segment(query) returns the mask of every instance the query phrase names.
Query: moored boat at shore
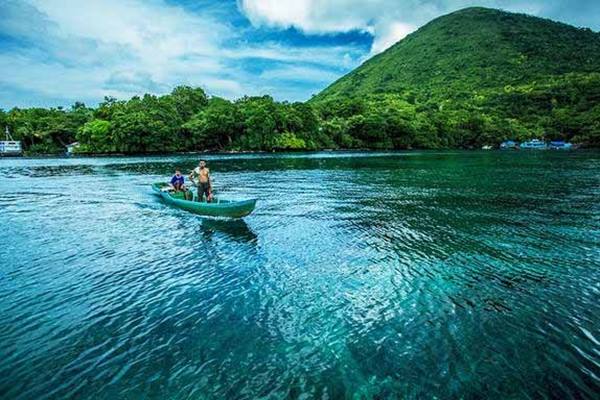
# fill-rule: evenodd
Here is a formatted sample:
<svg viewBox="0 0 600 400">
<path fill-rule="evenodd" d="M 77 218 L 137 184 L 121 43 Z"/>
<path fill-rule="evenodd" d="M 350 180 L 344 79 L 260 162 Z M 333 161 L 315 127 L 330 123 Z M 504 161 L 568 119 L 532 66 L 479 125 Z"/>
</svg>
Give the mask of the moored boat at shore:
<svg viewBox="0 0 600 400">
<path fill-rule="evenodd" d="M 574 148 L 573 144 L 568 142 L 562 141 L 553 141 L 551 142 L 550 143 L 549 148 L 555 150 L 569 150 Z"/>
<path fill-rule="evenodd" d="M 543 141 L 538 139 L 533 139 L 528 141 L 522 142 L 519 146 L 520 149 L 524 149 L 529 150 L 527 149 L 538 150 L 544 150 L 548 148 L 547 144 Z"/>
<path fill-rule="evenodd" d="M 518 149 L 518 145 L 515 141 L 509 140 L 505 141 L 500 144 L 500 149 L 504 150 L 513 149 Z"/>
<path fill-rule="evenodd" d="M 5 128 L 5 140 L 0 141 L 0 156 L 22 156 L 22 149 L 21 142 L 13 139 L 9 132 L 8 125 Z"/>
</svg>

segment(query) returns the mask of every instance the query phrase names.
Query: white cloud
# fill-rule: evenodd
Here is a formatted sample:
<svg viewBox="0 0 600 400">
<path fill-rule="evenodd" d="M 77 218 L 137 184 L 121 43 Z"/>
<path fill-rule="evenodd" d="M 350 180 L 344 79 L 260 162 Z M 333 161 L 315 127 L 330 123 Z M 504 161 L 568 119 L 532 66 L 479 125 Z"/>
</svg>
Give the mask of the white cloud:
<svg viewBox="0 0 600 400">
<path fill-rule="evenodd" d="M 265 25 L 277 27 L 296 27 L 308 33 L 326 33 L 345 32 L 355 29 L 368 29 L 368 15 L 364 15 L 365 9 L 375 9 L 380 0 L 369 1 L 335 0 L 326 1 L 306 0 L 241 0 L 240 7 L 247 17 L 256 25 Z M 371 10 L 365 12 L 371 15 Z"/>
<path fill-rule="evenodd" d="M 379 53 L 432 19 L 459 9 L 471 6 L 486 6 L 544 16 L 553 17 L 559 3 L 568 6 L 568 0 L 555 0 L 551 2 L 540 0 L 527 1 L 523 0 L 239 0 L 239 7 L 255 27 L 263 26 L 285 28 L 293 27 L 309 34 L 328 34 L 355 31 L 367 32 L 373 35 L 371 54 Z M 600 11 L 600 4 L 596 6 Z M 581 1 L 587 4 L 588 0 Z"/>
<path fill-rule="evenodd" d="M 326 70 L 322 68 L 310 67 L 298 65 L 279 67 L 266 70 L 260 75 L 260 78 L 269 81 L 273 80 L 288 81 L 306 81 L 326 83 L 331 83 L 340 76 L 336 71 Z"/>
<path fill-rule="evenodd" d="M 376 54 L 381 52 L 388 48 L 403 38 L 414 30 L 414 26 L 400 22 L 383 23 L 380 28 L 376 30 L 377 34 L 372 45 L 372 53 Z"/>
<path fill-rule="evenodd" d="M 180 83 L 203 87 L 211 94 L 232 98 L 247 94 L 270 94 L 279 99 L 304 99 L 355 66 L 368 55 L 360 45 L 291 45 L 276 37 L 252 41 L 253 29 L 232 24 L 230 19 L 235 19 L 235 6 L 225 2 L 203 3 L 196 7 L 188 8 L 177 6 L 175 0 L 0 0 L 0 34 L 3 39 L 0 45 L 0 108 L 16 105 L 65 105 L 76 100 L 83 100 L 93 104 L 106 95 L 125 98 L 147 92 L 161 95 Z M 357 30 L 373 35 L 371 54 L 381 52 L 413 30 L 435 17 L 476 3 L 469 0 L 239 0 L 237 6 L 257 30 L 264 26 L 282 28 L 293 27 L 308 34 L 331 34 Z M 481 0 L 478 4 L 543 15 L 565 9 L 567 0 L 556 0 L 553 7 L 540 0 Z M 590 1 L 586 13 L 592 16 L 600 3 Z"/>
<path fill-rule="evenodd" d="M 5 15 L 0 25 L 0 32 L 22 41 L 25 45 L 0 53 L 0 84 L 22 91 L 37 92 L 48 98 L 83 99 L 100 100 L 105 94 L 123 98 L 146 92 L 162 93 L 179 84 L 189 82 L 197 85 L 212 82 L 217 93 L 230 96 L 238 95 L 236 85 L 225 85 L 227 75 L 236 72 L 225 66 L 227 60 L 218 57 L 222 42 L 234 36 L 227 26 L 208 15 L 191 14 L 161 1 L 143 2 L 139 0 L 95 0 L 83 2 L 72 0 L 8 0 L 0 9 Z"/>
<path fill-rule="evenodd" d="M 106 95 L 124 98 L 148 92 L 159 94 L 165 93 L 175 86 L 185 84 L 204 87 L 211 94 L 232 98 L 248 94 L 262 94 L 263 89 L 276 87 L 281 78 L 260 74 L 266 69 L 284 70 L 305 62 L 311 65 L 320 64 L 341 74 L 356 64 L 362 54 L 351 46 L 327 47 L 289 47 L 276 42 L 245 43 L 244 31 L 233 29 L 217 5 L 191 11 L 161 0 L 90 0 L 83 2 L 76 0 L 1 0 L 0 5 L 0 33 L 17 40 L 21 45 L 12 48 L 0 47 L 0 90 L 24 93 L 39 93 L 38 98 L 65 99 L 62 104 L 78 100 L 94 103 Z M 269 65 L 259 71 L 249 72 L 248 66 L 256 59 L 264 59 Z M 10 93 L 0 93 L 0 106 L 10 107 L 18 101 L 10 99 Z M 297 77 L 313 86 L 315 76 Z M 45 104 L 32 98 L 29 104 Z M 298 98 L 302 88 L 298 88 L 294 97 Z"/>
<path fill-rule="evenodd" d="M 374 42 L 372 48 L 372 53 L 380 52 L 415 29 L 418 23 L 436 14 L 436 7 L 428 6 L 419 8 L 419 21 L 415 21 L 414 15 L 417 14 L 415 8 L 417 1 L 410 0 L 402 2 L 391 0 L 332 0 L 328 1 L 310 0 L 240 0 L 240 9 L 255 26 L 263 26 L 287 28 L 293 27 L 309 34 L 327 34 L 354 31 L 368 32 L 374 36 Z"/>
<path fill-rule="evenodd" d="M 364 50 L 350 46 L 316 46 L 286 47 L 274 42 L 267 42 L 259 45 L 250 45 L 242 48 L 228 49 L 222 49 L 222 55 L 232 59 L 244 59 L 257 58 L 274 61 L 292 63 L 322 64 L 331 68 L 346 69 L 355 66 L 357 61 L 363 56 Z"/>
</svg>

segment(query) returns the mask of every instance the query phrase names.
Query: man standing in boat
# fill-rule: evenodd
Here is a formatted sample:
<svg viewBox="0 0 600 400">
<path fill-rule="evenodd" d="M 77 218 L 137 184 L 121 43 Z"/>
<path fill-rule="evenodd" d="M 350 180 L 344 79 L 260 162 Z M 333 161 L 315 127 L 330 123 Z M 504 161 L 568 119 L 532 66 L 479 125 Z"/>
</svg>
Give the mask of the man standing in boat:
<svg viewBox="0 0 600 400">
<path fill-rule="evenodd" d="M 206 163 L 204 160 L 200 160 L 198 168 L 197 166 L 190 174 L 190 180 L 193 181 L 198 176 L 198 185 L 197 183 L 198 191 L 198 201 L 202 201 L 203 196 L 205 196 L 208 203 L 212 200 L 212 189 L 210 181 L 209 169 L 206 167 Z"/>
</svg>

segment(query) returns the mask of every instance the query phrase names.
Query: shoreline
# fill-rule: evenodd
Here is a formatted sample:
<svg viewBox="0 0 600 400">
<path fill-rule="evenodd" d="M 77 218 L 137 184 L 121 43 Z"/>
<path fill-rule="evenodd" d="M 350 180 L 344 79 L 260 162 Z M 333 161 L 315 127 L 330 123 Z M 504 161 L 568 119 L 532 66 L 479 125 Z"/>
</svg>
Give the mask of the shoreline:
<svg viewBox="0 0 600 400">
<path fill-rule="evenodd" d="M 288 151 L 219 151 L 181 152 L 163 153 L 159 152 L 145 153 L 96 153 L 69 155 L 63 154 L 44 154 L 0 156 L 0 160 L 5 159 L 50 159 L 52 158 L 61 159 L 126 158 L 131 157 L 164 157 L 187 156 L 226 156 L 262 154 L 263 155 L 280 155 L 287 154 L 291 155 L 327 153 L 337 154 L 346 153 L 401 153 L 424 152 L 440 152 L 457 151 L 471 153 L 479 152 L 492 154 L 501 153 L 520 153 L 535 154 L 548 152 L 557 153 L 566 153 L 594 151 L 600 151 L 599 147 L 583 147 L 583 148 L 564 150 L 549 149 L 539 150 L 489 149 L 491 150 L 455 148 L 437 149 L 383 149 L 379 150 L 373 149 L 324 149 L 320 150 Z"/>
</svg>

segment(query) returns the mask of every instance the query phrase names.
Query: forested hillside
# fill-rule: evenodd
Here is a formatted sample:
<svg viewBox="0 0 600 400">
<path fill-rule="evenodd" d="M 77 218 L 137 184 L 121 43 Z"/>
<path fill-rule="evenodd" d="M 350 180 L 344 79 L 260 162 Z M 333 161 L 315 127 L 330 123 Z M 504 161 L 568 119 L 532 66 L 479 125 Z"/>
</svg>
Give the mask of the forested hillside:
<svg viewBox="0 0 600 400">
<path fill-rule="evenodd" d="M 62 152 L 66 144 L 76 141 L 81 143 L 79 151 L 89 153 L 138 153 L 213 150 L 311 150 L 326 148 L 363 148 L 386 149 L 427 148 L 475 148 L 485 144 L 495 145 L 506 139 L 524 140 L 530 138 L 565 139 L 591 146 L 600 146 L 600 34 L 544 19 L 483 8 L 469 8 L 434 20 L 336 82 L 306 103 L 275 102 L 270 96 L 246 97 L 233 101 L 207 96 L 202 89 L 181 86 L 164 96 L 145 95 L 127 100 L 107 98 L 96 109 L 77 103 L 69 109 L 46 109 L 40 108 L 0 110 L 0 126 L 7 125 L 15 138 L 23 141 L 26 149 L 32 153 Z"/>
<path fill-rule="evenodd" d="M 508 138 L 523 139 L 534 137 L 573 139 L 580 142 L 600 145 L 600 33 L 535 17 L 482 8 L 469 8 L 436 19 L 332 84 L 310 102 L 323 108 L 338 107 L 340 103 L 355 102 L 372 111 L 353 113 L 355 118 L 368 120 L 390 130 L 385 138 L 370 137 L 363 138 L 387 146 L 387 140 L 401 147 L 408 142 L 421 147 L 467 147 L 488 143 L 492 144 Z M 402 114 L 401 109 L 411 122 L 405 131 L 399 130 L 389 113 Z M 349 121 L 347 112 L 330 115 L 329 120 Z M 397 106 L 389 108 L 390 101 Z"/>
</svg>

